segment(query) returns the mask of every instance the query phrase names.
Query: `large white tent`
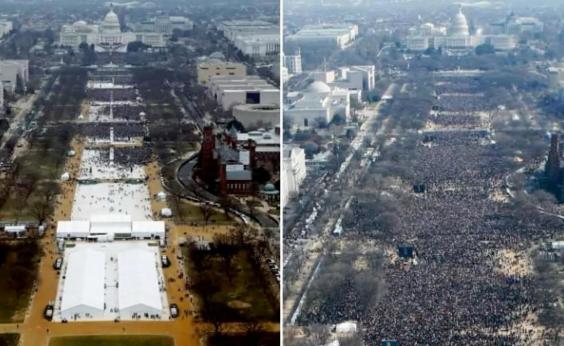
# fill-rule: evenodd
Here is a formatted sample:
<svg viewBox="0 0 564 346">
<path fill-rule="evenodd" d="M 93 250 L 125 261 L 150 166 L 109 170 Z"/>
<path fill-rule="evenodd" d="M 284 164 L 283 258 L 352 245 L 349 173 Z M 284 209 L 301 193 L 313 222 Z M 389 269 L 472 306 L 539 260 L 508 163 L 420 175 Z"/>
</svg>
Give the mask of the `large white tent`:
<svg viewBox="0 0 564 346">
<path fill-rule="evenodd" d="M 91 216 L 90 221 L 90 233 L 93 235 L 99 234 L 104 235 L 108 234 L 113 236 L 116 234 L 131 234 L 131 217 L 127 215 L 123 214 L 104 214 L 102 215 L 95 215 Z"/>
<path fill-rule="evenodd" d="M 56 233 L 57 238 L 85 238 L 89 236 L 90 230 L 90 221 L 58 221 Z"/>
<path fill-rule="evenodd" d="M 131 237 L 138 239 L 143 239 L 159 237 L 159 238 L 164 239 L 166 226 L 164 221 L 133 221 L 131 227 Z"/>
<path fill-rule="evenodd" d="M 141 249 L 131 249 L 118 254 L 118 267 L 119 289 L 118 301 L 121 315 L 134 314 L 143 315 L 147 313 L 150 315 L 161 315 L 163 308 L 159 286 L 160 286 L 154 253 Z"/>
<path fill-rule="evenodd" d="M 64 282 L 61 306 L 61 315 L 63 319 L 72 320 L 79 316 L 83 318 L 88 314 L 94 316 L 102 314 L 104 309 L 105 253 L 87 248 L 82 248 L 70 253 L 67 257 L 67 265 L 64 274 L 66 278 Z"/>
<path fill-rule="evenodd" d="M 130 215 L 120 214 L 108 214 L 104 215 L 97 215 L 93 216 L 87 221 L 80 220 L 66 221 L 59 221 L 57 225 L 56 237 L 60 239 L 94 239 L 103 240 L 126 239 L 160 239 L 161 244 L 165 244 L 164 243 L 166 229 L 164 221 L 132 221 Z"/>
<path fill-rule="evenodd" d="M 66 249 L 55 305 L 55 312 L 53 320 L 59 322 L 65 319 L 69 322 L 78 321 L 111 321 L 116 319 L 123 320 L 153 320 L 158 319 L 167 320 L 169 315 L 164 276 L 162 272 L 159 247 L 152 242 L 146 241 L 120 241 L 116 242 L 80 242 Z"/>
</svg>

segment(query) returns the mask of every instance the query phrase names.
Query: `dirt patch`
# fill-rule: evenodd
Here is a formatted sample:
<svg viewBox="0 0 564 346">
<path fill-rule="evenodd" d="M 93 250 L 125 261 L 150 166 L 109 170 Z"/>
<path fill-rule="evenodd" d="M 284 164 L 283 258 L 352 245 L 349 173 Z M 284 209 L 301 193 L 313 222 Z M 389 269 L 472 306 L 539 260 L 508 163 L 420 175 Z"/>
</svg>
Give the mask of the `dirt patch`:
<svg viewBox="0 0 564 346">
<path fill-rule="evenodd" d="M 507 276 L 513 276 L 522 277 L 532 275 L 533 269 L 532 261 L 528 254 L 521 252 L 517 252 L 513 250 L 504 249 L 497 252 L 495 259 L 497 271 Z"/>
</svg>

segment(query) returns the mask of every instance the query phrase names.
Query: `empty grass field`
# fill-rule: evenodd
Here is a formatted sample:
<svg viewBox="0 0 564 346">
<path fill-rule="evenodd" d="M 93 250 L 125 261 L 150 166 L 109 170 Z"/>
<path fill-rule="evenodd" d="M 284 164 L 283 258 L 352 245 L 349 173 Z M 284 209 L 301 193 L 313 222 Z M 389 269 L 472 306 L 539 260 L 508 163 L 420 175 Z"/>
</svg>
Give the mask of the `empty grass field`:
<svg viewBox="0 0 564 346">
<path fill-rule="evenodd" d="M 38 262 L 40 251 L 39 246 L 36 241 L 24 241 L 26 242 L 4 243 L 0 243 L 0 283 L 0 322 L 11 322 L 23 320 L 18 312 L 25 310 L 30 299 L 31 292 L 37 273 Z"/>
<path fill-rule="evenodd" d="M 208 346 L 237 346 L 241 345 L 254 346 L 275 346 L 280 345 L 280 337 L 278 333 L 268 333 L 252 333 L 248 335 L 216 335 L 210 336 L 207 342 Z"/>
<path fill-rule="evenodd" d="M 0 346 L 17 346 L 19 342 L 19 334 L 0 334 Z"/>
<path fill-rule="evenodd" d="M 183 200 L 179 200 L 178 203 L 171 201 L 168 205 L 172 205 L 175 211 L 175 221 L 180 224 L 193 223 L 203 224 L 205 219 L 204 215 L 204 210 L 194 203 L 187 201 Z M 208 224 L 230 224 L 234 221 L 222 211 L 214 208 L 210 208 L 209 210 L 205 212 L 209 212 Z"/>
<path fill-rule="evenodd" d="M 123 336 L 84 336 L 62 337 L 57 337 L 50 340 L 49 346 L 174 346 L 174 342 L 173 338 L 166 336 L 144 335 L 131 335 Z"/>
<path fill-rule="evenodd" d="M 273 321 L 278 320 L 277 300 L 272 299 L 267 288 L 261 280 L 262 274 L 253 266 L 250 252 L 247 248 L 233 246 L 231 258 L 215 250 L 201 250 L 190 247 L 183 248 L 185 264 L 191 281 L 191 288 L 198 296 L 202 304 L 202 311 L 204 319 L 211 321 L 221 321 L 225 322 L 236 321 L 269 320 Z"/>
</svg>

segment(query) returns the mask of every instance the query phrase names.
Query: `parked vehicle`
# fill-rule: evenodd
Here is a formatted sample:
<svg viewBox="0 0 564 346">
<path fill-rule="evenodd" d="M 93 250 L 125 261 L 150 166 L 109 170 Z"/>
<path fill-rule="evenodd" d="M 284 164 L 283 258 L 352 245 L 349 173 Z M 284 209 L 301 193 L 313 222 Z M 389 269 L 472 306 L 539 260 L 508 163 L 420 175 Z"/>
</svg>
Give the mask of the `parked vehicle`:
<svg viewBox="0 0 564 346">
<path fill-rule="evenodd" d="M 60 257 L 56 259 L 53 265 L 53 268 L 56 270 L 60 270 L 62 267 L 63 262 L 63 258 L 61 257 Z"/>
<path fill-rule="evenodd" d="M 44 311 L 44 317 L 49 321 L 51 321 L 53 319 L 54 311 L 54 307 L 52 304 L 48 304 L 45 308 Z"/>
<path fill-rule="evenodd" d="M 174 304 L 174 303 L 170 305 L 170 314 L 172 318 L 177 318 L 179 315 L 179 310 L 177 304 Z"/>
<path fill-rule="evenodd" d="M 167 256 L 166 255 L 162 255 L 161 258 L 162 267 L 165 268 L 169 267 L 171 264 L 171 263 Z"/>
</svg>

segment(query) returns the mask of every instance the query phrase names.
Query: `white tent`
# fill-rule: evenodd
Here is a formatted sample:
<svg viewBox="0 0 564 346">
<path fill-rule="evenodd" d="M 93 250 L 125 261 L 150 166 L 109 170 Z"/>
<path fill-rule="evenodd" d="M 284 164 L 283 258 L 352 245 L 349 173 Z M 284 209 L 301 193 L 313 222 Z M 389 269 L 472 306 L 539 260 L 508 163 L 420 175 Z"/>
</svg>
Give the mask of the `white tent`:
<svg viewBox="0 0 564 346">
<path fill-rule="evenodd" d="M 56 236 L 58 238 L 85 238 L 89 235 L 90 229 L 90 225 L 89 221 L 80 221 L 59 221 L 57 225 Z"/>
<path fill-rule="evenodd" d="M 90 219 L 90 224 L 91 230 L 89 231 L 93 234 L 104 234 L 112 236 L 116 234 L 131 234 L 131 216 L 124 214 L 101 214 L 99 215 L 93 215 Z"/>
<path fill-rule="evenodd" d="M 336 339 L 332 341 L 331 342 L 324 345 L 325 346 L 340 346 L 340 344 L 338 340 L 339 339 Z"/>
<path fill-rule="evenodd" d="M 157 195 L 158 200 L 162 201 L 166 200 L 166 193 L 164 191 L 160 191 Z"/>
<path fill-rule="evenodd" d="M 172 210 L 169 208 L 162 208 L 161 211 L 161 216 L 166 217 L 171 217 L 172 215 Z"/>
<path fill-rule="evenodd" d="M 335 329 L 337 334 L 352 334 L 357 332 L 357 323 L 353 321 L 348 321 L 341 323 L 337 324 Z"/>
<path fill-rule="evenodd" d="M 61 315 L 63 319 L 73 320 L 75 315 L 80 315 L 83 319 L 86 314 L 95 315 L 103 314 L 104 306 L 105 256 L 104 253 L 90 249 L 78 249 L 69 254 L 67 261 L 68 263 L 65 274 L 66 278 L 63 285 L 63 289 L 61 307 Z"/>
<path fill-rule="evenodd" d="M 61 177 L 61 181 L 68 181 L 70 178 L 70 174 L 67 172 L 66 172 L 62 174 Z"/>
<path fill-rule="evenodd" d="M 133 238 L 143 239 L 155 237 L 159 237 L 160 239 L 164 239 L 165 235 L 165 221 L 133 221 L 132 226 L 131 232 Z"/>
<path fill-rule="evenodd" d="M 56 235 L 58 239 L 63 238 L 96 239 L 109 241 L 117 238 L 153 239 L 158 237 L 161 241 L 165 239 L 165 223 L 162 221 L 131 221 L 131 216 L 124 214 L 106 214 L 93 216 L 88 220 L 58 221 Z"/>
<path fill-rule="evenodd" d="M 18 237 L 25 235 L 26 230 L 26 226 L 24 225 L 13 225 L 9 226 L 5 226 L 4 229 L 5 232 L 15 236 Z"/>
<path fill-rule="evenodd" d="M 163 311 L 163 305 L 160 294 L 158 274 L 154 254 L 149 251 L 140 249 L 132 249 L 118 254 L 118 269 L 119 287 L 118 300 L 120 312 L 122 316 L 137 314 L 144 315 L 145 313 L 162 315 Z"/>
<path fill-rule="evenodd" d="M 24 225 L 15 225 L 13 226 L 5 226 L 5 232 L 10 233 L 14 233 L 18 234 L 26 231 L 26 226 Z"/>
</svg>

